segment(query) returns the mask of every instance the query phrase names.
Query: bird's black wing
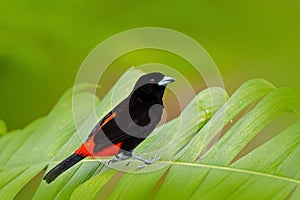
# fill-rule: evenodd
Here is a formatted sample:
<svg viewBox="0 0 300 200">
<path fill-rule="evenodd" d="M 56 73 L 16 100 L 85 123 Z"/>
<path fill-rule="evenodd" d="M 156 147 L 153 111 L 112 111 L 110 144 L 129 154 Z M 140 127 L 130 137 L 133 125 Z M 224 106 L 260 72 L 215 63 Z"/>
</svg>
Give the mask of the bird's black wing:
<svg viewBox="0 0 300 200">
<path fill-rule="evenodd" d="M 139 120 L 146 120 L 144 119 L 150 116 L 143 116 L 136 118 L 134 122 L 128 115 L 128 106 L 126 99 L 122 102 L 113 110 L 111 115 L 116 114 L 111 120 L 107 121 L 104 125 L 100 125 L 96 134 L 94 138 L 95 145 L 94 152 L 98 152 L 107 147 L 114 144 L 122 143 L 121 148 L 124 148 L 124 150 L 132 150 L 148 136 L 155 128 L 161 119 L 162 109 L 157 111 L 157 113 L 152 114 L 150 122 L 147 126 L 142 127 L 137 125 Z"/>
</svg>

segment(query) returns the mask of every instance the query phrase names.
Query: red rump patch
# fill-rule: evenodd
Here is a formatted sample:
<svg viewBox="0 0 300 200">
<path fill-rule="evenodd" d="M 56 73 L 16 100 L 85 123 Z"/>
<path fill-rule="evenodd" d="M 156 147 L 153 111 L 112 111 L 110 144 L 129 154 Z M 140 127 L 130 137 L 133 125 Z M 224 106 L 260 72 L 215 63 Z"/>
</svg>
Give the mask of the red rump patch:
<svg viewBox="0 0 300 200">
<path fill-rule="evenodd" d="M 116 113 L 112 113 L 107 119 L 105 119 L 93 136 L 87 141 L 81 145 L 81 147 L 76 150 L 75 153 L 78 155 L 84 156 L 99 157 L 104 156 L 102 157 L 111 156 L 118 154 L 120 149 L 123 142 L 120 142 L 116 144 L 112 144 L 112 145 L 105 148 L 98 152 L 94 153 L 95 144 L 94 139 L 96 133 L 97 135 L 98 130 L 102 128 L 104 125 L 116 116 Z"/>
<path fill-rule="evenodd" d="M 108 147 L 107 147 L 99 152 L 96 153 L 92 156 L 99 157 L 97 156 L 102 157 L 113 156 L 119 153 L 120 149 L 121 146 L 123 142 L 119 142 L 119 143 L 112 145 Z"/>
<path fill-rule="evenodd" d="M 118 154 L 120 149 L 123 142 L 120 142 L 116 144 L 111 144 L 113 145 L 109 146 L 98 152 L 95 152 L 94 154 L 93 150 L 95 146 L 95 144 L 92 139 L 93 139 L 93 136 L 90 140 L 83 144 L 82 145 L 80 148 L 75 151 L 75 152 L 77 155 L 95 157 L 105 157 L 112 156 Z"/>
</svg>

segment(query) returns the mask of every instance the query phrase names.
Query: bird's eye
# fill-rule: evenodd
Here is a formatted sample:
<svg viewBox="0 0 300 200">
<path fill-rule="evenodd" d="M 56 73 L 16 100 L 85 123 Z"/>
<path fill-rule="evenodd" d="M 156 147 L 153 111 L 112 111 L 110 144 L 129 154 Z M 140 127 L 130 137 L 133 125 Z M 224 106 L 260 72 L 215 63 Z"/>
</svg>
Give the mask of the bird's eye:
<svg viewBox="0 0 300 200">
<path fill-rule="evenodd" d="M 154 79 L 150 79 L 149 82 L 150 83 L 152 84 L 156 82 L 155 81 Z"/>
</svg>

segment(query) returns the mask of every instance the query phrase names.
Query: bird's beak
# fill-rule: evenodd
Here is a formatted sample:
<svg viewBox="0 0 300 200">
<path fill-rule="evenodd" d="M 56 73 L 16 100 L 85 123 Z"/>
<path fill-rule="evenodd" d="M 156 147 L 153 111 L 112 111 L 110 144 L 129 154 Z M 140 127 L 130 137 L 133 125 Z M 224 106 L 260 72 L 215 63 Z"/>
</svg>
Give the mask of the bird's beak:
<svg viewBox="0 0 300 200">
<path fill-rule="evenodd" d="M 158 85 L 163 86 L 165 86 L 173 82 L 175 82 L 175 79 L 174 78 L 165 76 L 159 83 L 158 81 Z"/>
</svg>

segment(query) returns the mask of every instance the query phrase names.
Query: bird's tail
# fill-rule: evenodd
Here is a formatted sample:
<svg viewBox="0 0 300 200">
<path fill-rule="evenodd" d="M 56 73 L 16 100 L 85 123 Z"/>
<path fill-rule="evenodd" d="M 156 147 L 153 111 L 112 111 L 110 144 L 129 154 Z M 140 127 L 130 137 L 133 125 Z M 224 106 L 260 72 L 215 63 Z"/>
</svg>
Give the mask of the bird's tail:
<svg viewBox="0 0 300 200">
<path fill-rule="evenodd" d="M 74 153 L 61 162 L 48 172 L 43 179 L 49 184 L 50 183 L 54 180 L 61 174 L 80 161 L 86 157 L 84 156 L 79 155 L 75 153 Z"/>
</svg>

